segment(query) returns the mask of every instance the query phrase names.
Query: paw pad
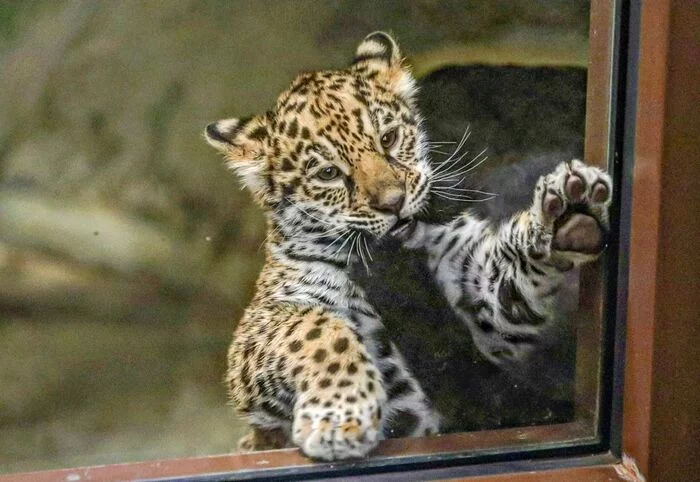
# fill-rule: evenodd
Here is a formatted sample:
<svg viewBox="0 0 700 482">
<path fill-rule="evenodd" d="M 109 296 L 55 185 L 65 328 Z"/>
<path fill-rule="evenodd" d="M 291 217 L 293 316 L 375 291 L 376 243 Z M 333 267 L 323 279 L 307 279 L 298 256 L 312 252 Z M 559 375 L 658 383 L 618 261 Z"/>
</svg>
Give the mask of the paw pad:
<svg viewBox="0 0 700 482">
<path fill-rule="evenodd" d="M 541 195 L 541 211 L 535 215 L 541 229 L 535 241 L 530 247 L 532 251 L 545 253 L 553 251 L 584 255 L 575 259 L 577 263 L 598 255 L 604 247 L 608 221 L 607 209 L 611 195 L 611 181 L 608 174 L 595 167 L 588 166 L 580 161 L 575 160 L 568 163 L 561 163 L 553 173 L 540 179 L 535 194 L 536 198 Z"/>
<path fill-rule="evenodd" d="M 578 252 L 586 254 L 595 254 L 600 252 L 604 246 L 604 239 L 603 234 L 596 221 L 593 217 L 581 214 L 574 214 L 565 221 L 557 231 L 553 241 L 552 247 L 556 250 Z"/>
<path fill-rule="evenodd" d="M 584 179 L 577 173 L 575 172 L 570 175 L 566 181 L 565 191 L 569 199 L 573 202 L 577 202 L 581 199 L 585 192 L 586 188 L 586 184 Z"/>
<path fill-rule="evenodd" d="M 543 210 L 549 217 L 553 217 L 555 218 L 561 215 L 564 211 L 564 204 L 562 200 L 557 193 L 552 190 L 548 190 L 543 200 Z"/>
<path fill-rule="evenodd" d="M 593 186 L 592 193 L 592 200 L 597 203 L 602 203 L 608 200 L 610 192 L 607 186 L 604 182 L 599 181 Z"/>
</svg>

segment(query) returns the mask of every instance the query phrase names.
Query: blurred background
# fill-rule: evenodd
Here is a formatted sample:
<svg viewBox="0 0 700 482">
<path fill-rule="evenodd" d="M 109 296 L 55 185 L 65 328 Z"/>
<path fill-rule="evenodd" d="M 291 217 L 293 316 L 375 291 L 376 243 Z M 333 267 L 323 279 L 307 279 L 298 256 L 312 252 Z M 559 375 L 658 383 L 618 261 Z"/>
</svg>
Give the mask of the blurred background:
<svg viewBox="0 0 700 482">
<path fill-rule="evenodd" d="M 262 260 L 263 217 L 201 137 L 203 126 L 216 119 L 257 113 L 271 106 L 278 95 L 299 71 L 345 67 L 357 43 L 373 29 L 392 31 L 419 77 L 445 65 L 479 63 L 531 65 L 587 66 L 589 2 L 566 0 L 535 2 L 530 0 L 290 1 L 158 0 L 81 1 L 25 0 L 0 2 L 0 389 L 0 472 L 6 472 L 229 452 L 244 429 L 227 406 L 223 378 L 226 350 L 234 325 L 247 303 Z"/>
</svg>

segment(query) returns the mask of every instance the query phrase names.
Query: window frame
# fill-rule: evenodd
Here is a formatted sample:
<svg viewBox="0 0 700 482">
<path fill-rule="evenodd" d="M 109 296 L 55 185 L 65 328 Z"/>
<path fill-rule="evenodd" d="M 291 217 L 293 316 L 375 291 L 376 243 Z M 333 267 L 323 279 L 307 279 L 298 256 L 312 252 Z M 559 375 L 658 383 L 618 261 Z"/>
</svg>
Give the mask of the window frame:
<svg viewBox="0 0 700 482">
<path fill-rule="evenodd" d="M 623 452 L 634 458 L 643 474 L 674 473 L 663 462 L 665 453 L 653 452 L 651 441 L 673 433 L 668 423 L 659 425 L 658 407 L 681 409 L 679 404 L 660 403 L 653 395 L 655 367 L 678 360 L 689 370 L 673 382 L 676 388 L 698 376 L 698 364 L 668 349 L 659 356 L 659 326 L 670 324 L 658 307 L 665 302 L 659 295 L 674 286 L 674 280 L 664 275 L 665 264 L 661 262 L 663 212 L 688 202 L 692 193 L 673 193 L 673 187 L 663 183 L 662 159 L 674 156 L 664 134 L 670 131 L 670 81 L 682 84 L 682 78 L 668 76 L 668 59 L 676 48 L 670 40 L 671 16 L 683 16 L 683 7 L 666 0 L 644 3 L 621 1 L 592 0 L 590 48 L 593 63 L 590 70 L 586 133 L 586 159 L 599 162 L 608 161 L 618 181 L 613 219 L 620 229 L 613 234 L 608 259 L 607 305 L 592 297 L 592 302 L 606 313 L 607 322 L 597 335 L 609 342 L 602 353 L 601 398 L 597 439 L 584 438 L 590 426 L 577 423 L 445 435 L 436 438 L 384 440 L 374 456 L 365 461 L 327 464 L 311 463 L 295 449 L 132 463 L 94 467 L 2 475 L 0 482 L 15 481 L 148 479 L 229 480 L 283 478 L 287 480 L 314 477 L 360 476 L 363 480 L 416 479 L 476 476 L 473 480 L 495 482 L 508 480 L 537 481 L 560 480 L 577 481 L 629 480 L 630 463 L 622 463 Z M 698 457 L 692 457 L 692 433 L 676 435 L 685 443 L 685 474 L 698 473 Z M 683 21 L 700 28 L 700 11 Z M 676 166 L 691 166 L 692 159 L 675 157 Z M 698 131 L 699 121 L 697 116 L 687 121 Z M 561 440 L 568 437 L 579 441 L 563 446 Z M 679 92 L 690 99 L 698 94 Z M 610 30 L 597 29 L 605 24 Z"/>
</svg>

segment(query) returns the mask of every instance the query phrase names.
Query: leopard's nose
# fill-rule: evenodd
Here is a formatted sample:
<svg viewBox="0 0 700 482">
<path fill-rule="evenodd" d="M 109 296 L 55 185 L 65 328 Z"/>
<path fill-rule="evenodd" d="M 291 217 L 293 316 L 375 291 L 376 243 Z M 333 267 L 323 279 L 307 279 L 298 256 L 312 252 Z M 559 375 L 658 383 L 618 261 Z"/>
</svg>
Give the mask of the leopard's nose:
<svg viewBox="0 0 700 482">
<path fill-rule="evenodd" d="M 403 190 L 397 189 L 392 189 L 383 192 L 371 198 L 369 203 L 372 208 L 382 212 L 387 212 L 398 216 L 400 211 L 403 206 L 405 199 L 405 194 Z"/>
</svg>

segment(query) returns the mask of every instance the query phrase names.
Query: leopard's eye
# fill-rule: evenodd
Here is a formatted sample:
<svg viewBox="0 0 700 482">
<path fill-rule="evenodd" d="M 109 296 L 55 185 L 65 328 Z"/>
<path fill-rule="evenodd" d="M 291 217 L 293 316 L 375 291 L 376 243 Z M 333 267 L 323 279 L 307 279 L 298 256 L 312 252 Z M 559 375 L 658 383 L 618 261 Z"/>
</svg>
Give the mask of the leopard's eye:
<svg viewBox="0 0 700 482">
<path fill-rule="evenodd" d="M 395 144 L 398 138 L 398 129 L 394 128 L 386 132 L 382 135 L 380 139 L 380 143 L 383 149 L 388 150 L 392 148 Z"/>
<path fill-rule="evenodd" d="M 324 181 L 330 181 L 336 179 L 340 175 L 340 171 L 337 167 L 333 166 L 329 166 L 320 170 L 315 176 Z"/>
</svg>

